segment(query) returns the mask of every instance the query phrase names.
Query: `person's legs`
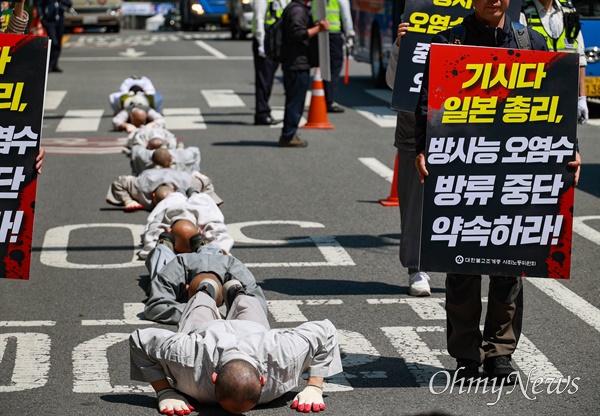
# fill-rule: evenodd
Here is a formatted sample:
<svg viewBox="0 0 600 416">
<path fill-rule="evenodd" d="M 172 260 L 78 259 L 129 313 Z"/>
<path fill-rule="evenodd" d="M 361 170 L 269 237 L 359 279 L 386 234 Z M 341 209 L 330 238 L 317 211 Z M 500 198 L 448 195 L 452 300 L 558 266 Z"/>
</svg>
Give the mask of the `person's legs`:
<svg viewBox="0 0 600 416">
<path fill-rule="evenodd" d="M 51 41 L 50 57 L 48 70 L 51 71 L 56 67 L 58 61 L 58 57 L 60 53 L 60 46 L 58 37 L 57 26 L 57 22 L 43 22 L 44 29 L 46 30 L 48 37 Z"/>
<path fill-rule="evenodd" d="M 258 53 L 258 43 L 256 39 L 253 39 L 252 44 L 252 48 L 254 61 L 255 79 L 255 122 L 265 120 L 271 116 L 271 109 L 269 102 L 275 75 L 278 65 L 270 59 L 266 57 L 260 57 Z"/>
<path fill-rule="evenodd" d="M 252 296 L 241 294 L 236 297 L 227 313 L 226 319 L 230 320 L 235 319 L 254 321 L 262 325 L 267 329 L 270 329 L 268 319 L 258 299 Z"/>
<path fill-rule="evenodd" d="M 284 71 L 285 101 L 285 105 L 284 124 L 282 130 L 281 136 L 283 140 L 291 140 L 298 128 L 302 116 L 306 94 L 308 90 L 310 74 L 307 69 L 302 71 Z"/>
<path fill-rule="evenodd" d="M 479 326 L 482 308 L 481 301 L 481 275 L 462 275 L 448 273 L 446 279 L 447 344 L 449 354 L 457 360 L 466 359 L 481 363 L 482 359 L 481 345 L 482 341 L 482 335 Z"/>
<path fill-rule="evenodd" d="M 111 204 L 116 205 L 123 205 L 125 201 L 132 200 L 138 201 L 140 193 L 137 187 L 137 178 L 132 175 L 120 175 L 111 185 L 106 196 L 106 201 Z"/>
<path fill-rule="evenodd" d="M 200 291 L 188 301 L 182 313 L 182 316 L 178 324 L 177 332 L 189 333 L 195 330 L 201 324 L 215 320 L 221 319 L 214 299 L 205 292 Z"/>
<path fill-rule="evenodd" d="M 56 50 L 56 58 L 55 63 L 53 69 L 56 70 L 58 69 L 58 60 L 59 60 L 62 48 L 62 41 L 64 33 L 64 20 L 61 20 L 57 23 L 56 28 L 57 44 L 58 48 Z"/>
<path fill-rule="evenodd" d="M 335 97 L 343 64 L 343 44 L 344 42 L 341 33 L 329 33 L 330 55 L 330 69 L 331 81 L 324 81 L 324 89 L 326 100 L 328 110 L 335 100 Z"/>
<path fill-rule="evenodd" d="M 522 279 L 519 277 L 490 276 L 490 280 L 488 298 L 488 305 L 485 322 L 483 338 L 486 343 L 484 349 L 486 358 L 503 355 L 511 355 L 515 350 L 521 334 L 523 314 L 523 290 Z"/>
</svg>

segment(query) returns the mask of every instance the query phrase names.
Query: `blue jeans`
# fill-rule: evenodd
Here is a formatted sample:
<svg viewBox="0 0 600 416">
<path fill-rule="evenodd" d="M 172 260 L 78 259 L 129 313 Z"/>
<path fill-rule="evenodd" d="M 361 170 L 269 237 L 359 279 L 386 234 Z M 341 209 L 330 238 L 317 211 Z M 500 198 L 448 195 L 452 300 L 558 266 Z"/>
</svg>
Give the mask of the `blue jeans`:
<svg viewBox="0 0 600 416">
<path fill-rule="evenodd" d="M 285 111 L 282 131 L 281 135 L 284 140 L 291 140 L 298 128 L 302 116 L 306 94 L 308 90 L 310 79 L 310 70 L 283 70 L 285 94 Z"/>
</svg>

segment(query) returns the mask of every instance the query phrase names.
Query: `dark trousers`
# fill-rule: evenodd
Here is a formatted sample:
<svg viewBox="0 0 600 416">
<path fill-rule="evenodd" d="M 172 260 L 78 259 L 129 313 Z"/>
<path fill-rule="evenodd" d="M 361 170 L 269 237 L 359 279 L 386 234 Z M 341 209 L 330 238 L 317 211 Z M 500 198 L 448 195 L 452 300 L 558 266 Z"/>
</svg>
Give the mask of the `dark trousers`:
<svg viewBox="0 0 600 416">
<path fill-rule="evenodd" d="M 331 81 L 324 81 L 324 88 L 327 106 L 330 106 L 335 100 L 335 95 L 337 88 L 343 63 L 344 56 L 343 55 L 343 48 L 344 42 L 341 33 L 329 33 L 330 60 Z"/>
<path fill-rule="evenodd" d="M 286 140 L 291 139 L 297 131 L 302 115 L 307 91 L 308 91 L 310 79 L 310 70 L 283 70 L 285 94 L 285 111 L 282 132 L 281 136 Z"/>
<path fill-rule="evenodd" d="M 273 85 L 275 74 L 279 65 L 267 57 L 260 57 L 258 54 L 258 43 L 256 39 L 253 39 L 252 48 L 254 61 L 255 81 L 255 119 L 265 119 L 271 115 L 271 108 L 269 104 L 269 101 Z"/>
<path fill-rule="evenodd" d="M 523 292 L 522 279 L 518 277 L 512 277 L 490 276 L 488 303 L 483 333 L 481 333 L 479 325 L 482 310 L 481 297 L 481 275 L 470 275 L 448 274 L 446 278 L 447 343 L 448 351 L 451 356 L 457 359 L 469 359 L 481 363 L 484 359 L 504 355 L 511 355 L 515 350 L 519 340 L 521 332 L 523 315 Z"/>
<path fill-rule="evenodd" d="M 43 26 L 45 29 L 51 42 L 50 59 L 49 66 L 49 70 L 52 70 L 57 67 L 59 58 L 61 51 L 62 40 L 64 32 L 64 20 L 60 20 L 57 22 L 51 22 L 43 21 Z"/>
</svg>

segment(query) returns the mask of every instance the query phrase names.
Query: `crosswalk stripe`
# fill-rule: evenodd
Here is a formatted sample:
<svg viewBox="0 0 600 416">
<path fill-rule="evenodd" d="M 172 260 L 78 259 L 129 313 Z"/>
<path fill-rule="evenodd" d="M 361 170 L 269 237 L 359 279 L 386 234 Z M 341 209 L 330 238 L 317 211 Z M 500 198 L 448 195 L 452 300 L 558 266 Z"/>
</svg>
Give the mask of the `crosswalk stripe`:
<svg viewBox="0 0 600 416">
<path fill-rule="evenodd" d="M 385 165 L 375 158 L 367 157 L 362 157 L 358 160 L 370 169 L 386 180 L 391 183 L 393 180 L 393 170 L 389 168 Z"/>
<path fill-rule="evenodd" d="M 270 128 L 276 128 L 281 129 L 283 125 L 284 112 L 285 112 L 284 108 L 282 107 L 272 107 L 272 109 L 271 114 L 274 119 L 283 120 L 279 123 L 275 125 L 271 125 Z M 307 121 L 305 117 L 301 117 L 300 124 L 299 122 L 299 127 L 303 126 Z"/>
<path fill-rule="evenodd" d="M 210 108 L 223 107 L 245 107 L 245 103 L 233 90 L 229 89 L 217 89 L 213 90 L 202 90 L 201 92 L 208 104 Z"/>
<path fill-rule="evenodd" d="M 215 57 L 219 58 L 220 59 L 227 59 L 228 57 L 224 54 L 206 43 L 206 42 L 199 40 L 198 40 L 194 42 L 194 43 L 201 48 L 205 50 Z"/>
<path fill-rule="evenodd" d="M 388 107 L 382 106 L 365 106 L 363 107 L 355 107 L 355 110 L 360 114 L 380 127 L 385 128 L 396 128 L 396 112 Z"/>
<path fill-rule="evenodd" d="M 167 129 L 172 130 L 203 130 L 207 128 L 207 126 L 202 116 L 199 108 L 169 108 L 163 110 L 163 112 Z"/>
<path fill-rule="evenodd" d="M 45 106 L 44 105 L 45 110 L 56 110 L 60 105 L 62 101 L 66 95 L 67 91 L 46 91 Z"/>
<path fill-rule="evenodd" d="M 68 110 L 65 115 L 61 120 L 55 132 L 93 132 L 98 130 L 104 110 L 97 110 Z"/>
</svg>

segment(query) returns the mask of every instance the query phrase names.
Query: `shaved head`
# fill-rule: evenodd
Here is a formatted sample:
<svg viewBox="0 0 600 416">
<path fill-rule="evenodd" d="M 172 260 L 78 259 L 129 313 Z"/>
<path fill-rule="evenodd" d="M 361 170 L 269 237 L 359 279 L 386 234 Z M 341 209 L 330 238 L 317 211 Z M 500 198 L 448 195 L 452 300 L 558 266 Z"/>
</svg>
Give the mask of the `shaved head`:
<svg viewBox="0 0 600 416">
<path fill-rule="evenodd" d="M 200 232 L 196 224 L 188 220 L 182 219 L 174 222 L 171 226 L 171 231 L 175 237 L 175 251 L 179 253 L 189 253 L 191 250 L 189 243 L 189 239 Z"/>
<path fill-rule="evenodd" d="M 136 107 L 131 110 L 130 117 L 131 124 L 132 124 L 137 127 L 139 127 L 142 125 L 146 124 L 147 120 L 147 113 L 144 109 L 137 107 Z"/>
<path fill-rule="evenodd" d="M 153 163 L 162 167 L 168 167 L 172 164 L 173 160 L 172 156 L 168 150 L 163 148 L 155 149 L 152 155 L 152 161 Z"/>
<path fill-rule="evenodd" d="M 215 391 L 218 402 L 224 409 L 232 413 L 239 414 L 243 413 L 251 409 L 258 404 L 261 394 L 262 384 L 260 375 L 257 369 L 247 361 L 240 359 L 235 359 L 224 364 L 218 372 L 215 382 Z"/>
</svg>

